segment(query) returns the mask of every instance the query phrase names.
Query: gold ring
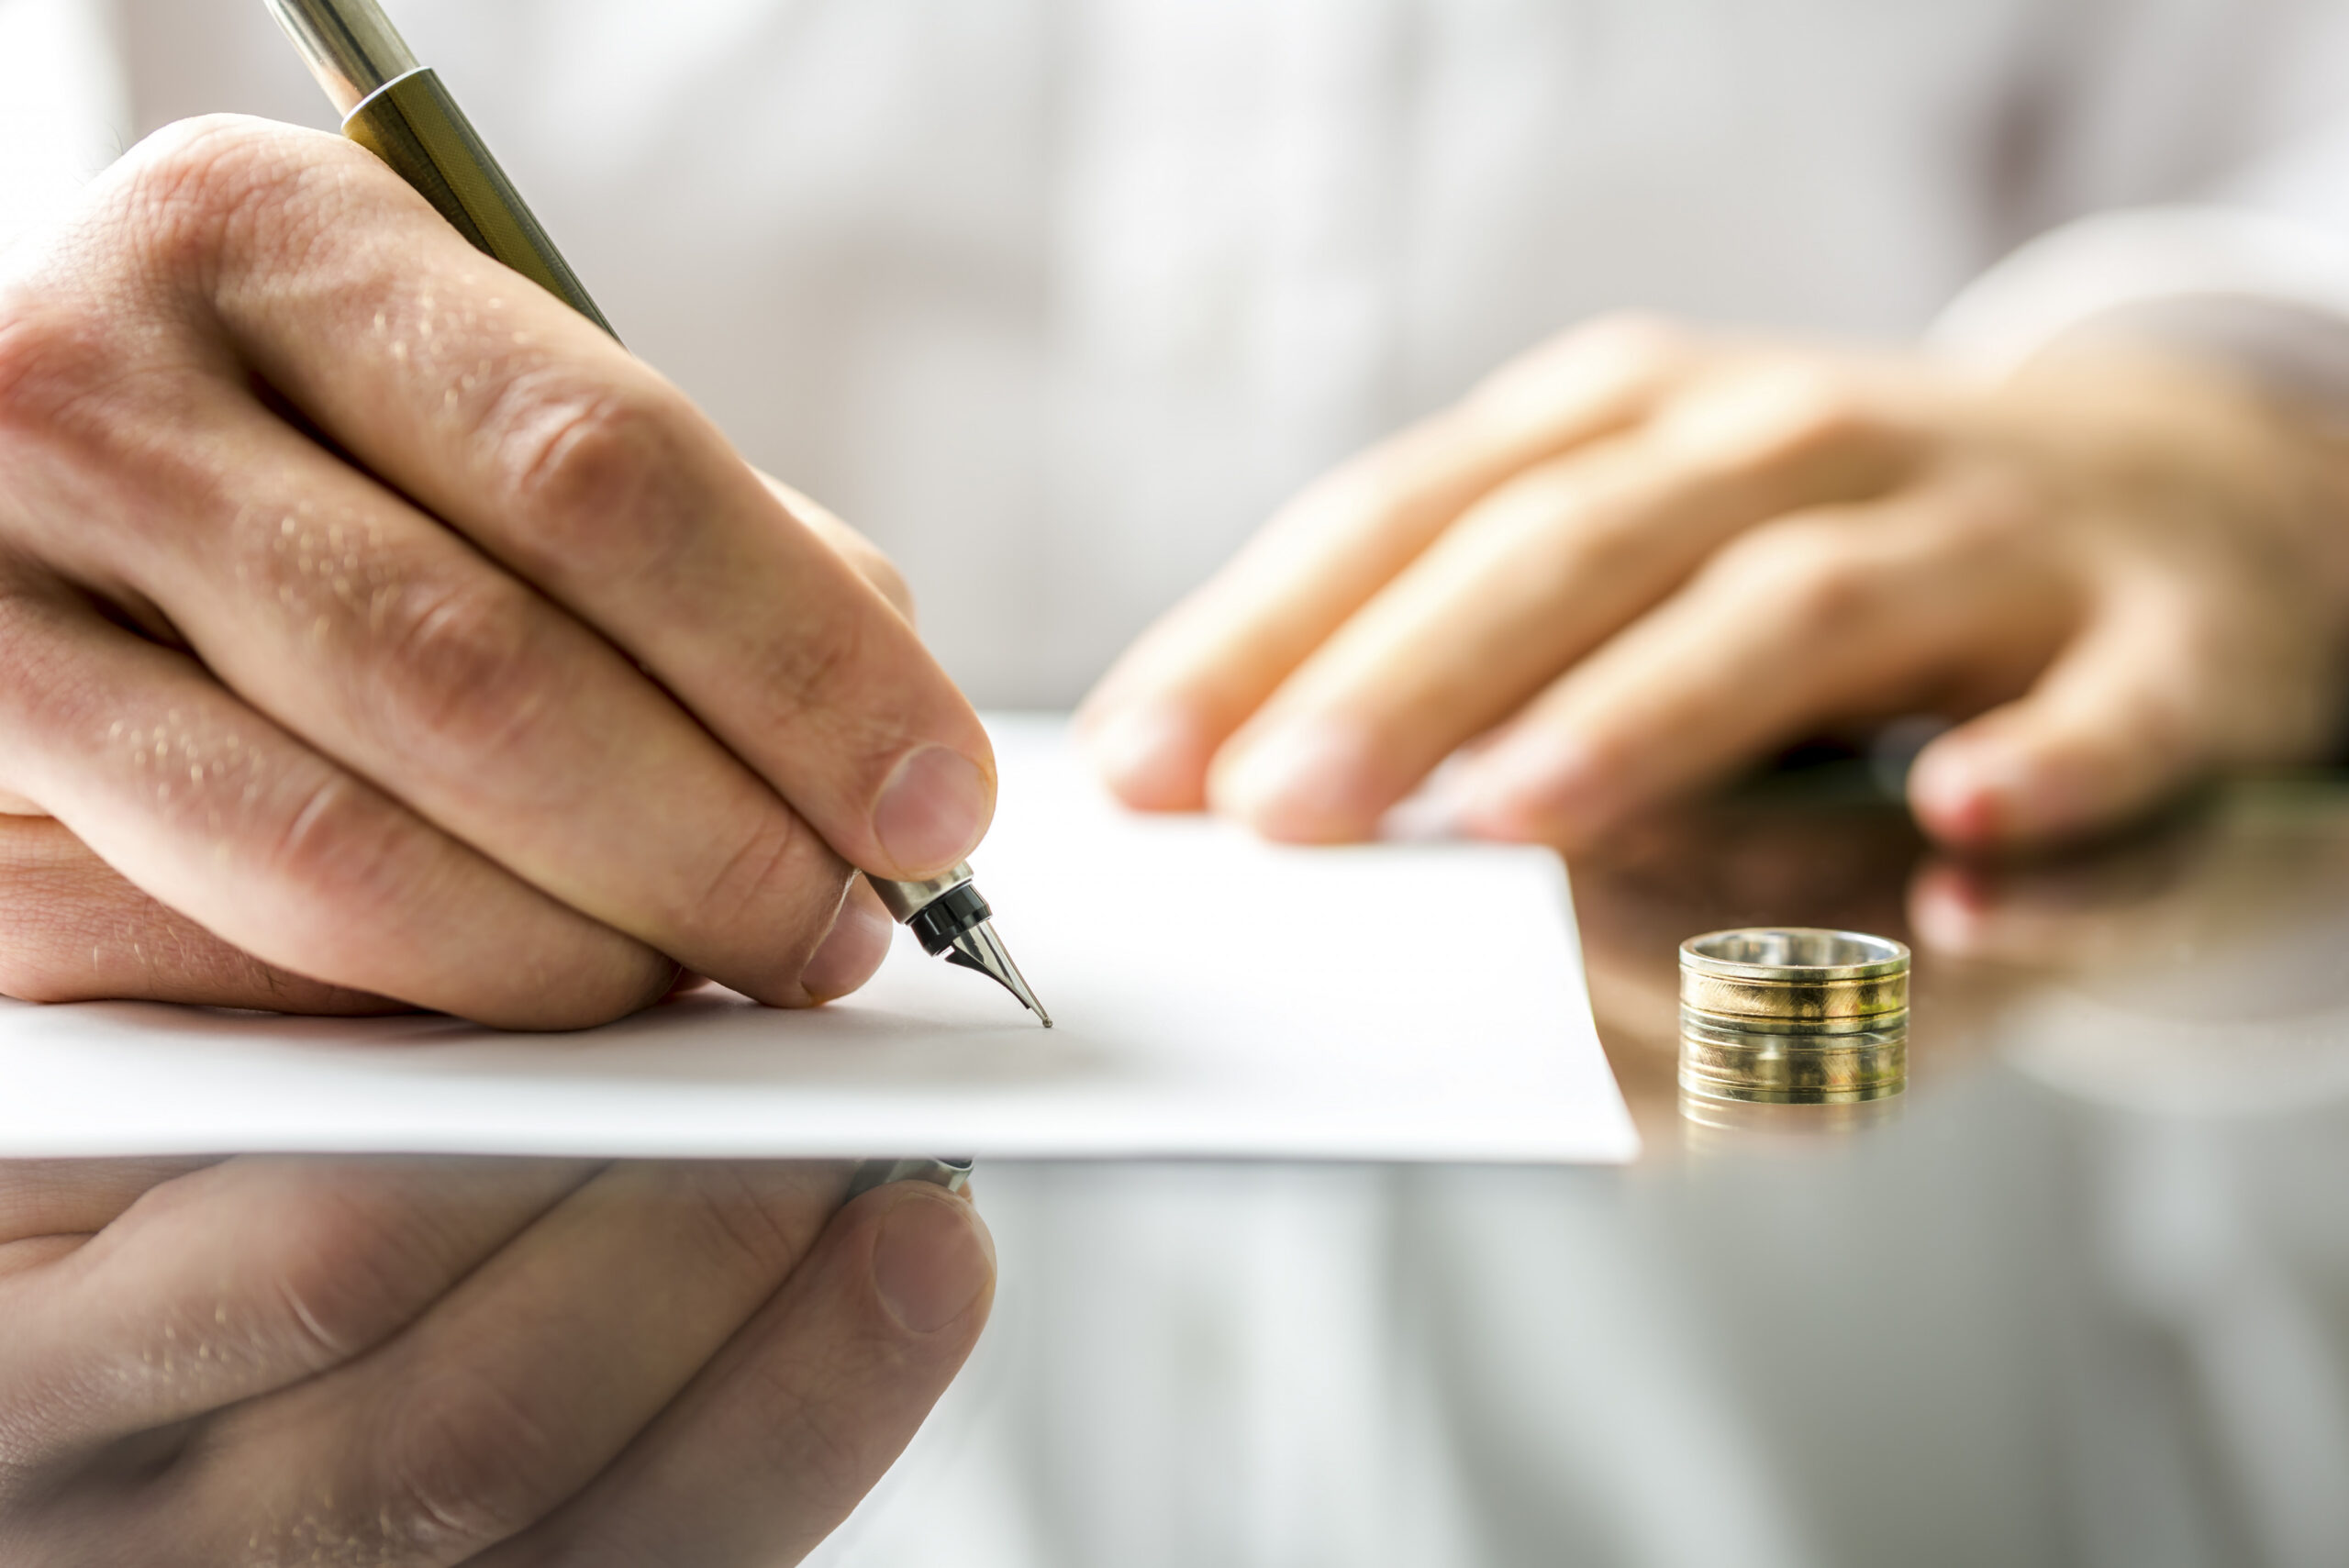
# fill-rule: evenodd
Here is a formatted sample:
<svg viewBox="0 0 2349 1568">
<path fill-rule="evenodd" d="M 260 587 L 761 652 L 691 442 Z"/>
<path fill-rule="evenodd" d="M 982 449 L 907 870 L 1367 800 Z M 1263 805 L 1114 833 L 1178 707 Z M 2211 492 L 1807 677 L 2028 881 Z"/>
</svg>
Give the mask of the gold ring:
<svg viewBox="0 0 2349 1568">
<path fill-rule="evenodd" d="M 1771 1020 L 1824 1033 L 1882 1026 L 1872 1021 L 1907 1012 L 1910 951 L 1902 943 L 1862 933 L 1787 926 L 1718 931 L 1689 939 L 1680 946 L 1681 999 L 1685 1008 L 1727 1020 Z"/>
</svg>

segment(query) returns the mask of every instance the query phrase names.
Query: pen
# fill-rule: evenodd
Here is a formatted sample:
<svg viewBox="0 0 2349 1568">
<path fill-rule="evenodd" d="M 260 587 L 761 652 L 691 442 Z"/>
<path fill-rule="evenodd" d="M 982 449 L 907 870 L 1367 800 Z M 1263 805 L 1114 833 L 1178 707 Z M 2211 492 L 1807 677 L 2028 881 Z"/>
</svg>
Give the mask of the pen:
<svg viewBox="0 0 2349 1568">
<path fill-rule="evenodd" d="M 374 0 L 263 0 L 339 112 L 344 135 L 374 153 L 419 193 L 475 247 L 539 284 L 618 339 L 616 333 L 513 186 L 437 74 L 420 64 Z M 994 929 L 991 912 L 966 862 L 939 876 L 915 882 L 866 876 L 893 918 L 911 929 L 928 953 L 996 980 L 1049 1029 L 1052 1023 Z"/>
</svg>

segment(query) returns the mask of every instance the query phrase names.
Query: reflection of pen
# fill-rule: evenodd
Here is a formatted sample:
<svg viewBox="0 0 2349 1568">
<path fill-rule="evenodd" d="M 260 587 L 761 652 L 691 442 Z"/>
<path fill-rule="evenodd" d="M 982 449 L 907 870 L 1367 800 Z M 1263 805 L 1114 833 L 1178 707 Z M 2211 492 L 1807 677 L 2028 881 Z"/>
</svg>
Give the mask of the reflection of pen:
<svg viewBox="0 0 2349 1568">
<path fill-rule="evenodd" d="M 434 72 L 421 66 L 373 0 L 263 0 L 342 116 L 343 133 L 374 153 L 424 196 L 474 246 L 539 284 L 618 338 Z M 938 877 L 910 883 L 867 877 L 893 917 L 911 929 L 929 953 L 994 978 L 1050 1029 L 1052 1022 L 993 929 L 990 910 L 964 863 Z"/>
</svg>

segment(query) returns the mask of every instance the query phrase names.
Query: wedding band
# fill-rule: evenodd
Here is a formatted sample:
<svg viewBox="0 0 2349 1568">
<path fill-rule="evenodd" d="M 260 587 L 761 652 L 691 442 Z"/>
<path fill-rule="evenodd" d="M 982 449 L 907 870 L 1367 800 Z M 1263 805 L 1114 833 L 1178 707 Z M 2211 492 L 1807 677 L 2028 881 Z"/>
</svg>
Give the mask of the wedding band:
<svg viewBox="0 0 2349 1568">
<path fill-rule="evenodd" d="M 1684 1008 L 1764 1030 L 1798 1029 L 1829 1032 L 1880 1028 L 1888 1016 L 1907 1013 L 1910 951 L 1904 944 L 1863 933 L 1812 928 L 1787 927 L 1722 930 L 1689 939 L 1680 948 L 1680 995 Z"/>
<path fill-rule="evenodd" d="M 1804 927 L 1764 927 L 1715 931 L 1689 939 L 1680 947 L 1681 1038 L 1678 1079 L 1686 1102 L 1826 1105 L 1869 1102 L 1900 1093 L 1906 1087 L 1909 950 L 1900 942 L 1859 932 Z"/>
</svg>

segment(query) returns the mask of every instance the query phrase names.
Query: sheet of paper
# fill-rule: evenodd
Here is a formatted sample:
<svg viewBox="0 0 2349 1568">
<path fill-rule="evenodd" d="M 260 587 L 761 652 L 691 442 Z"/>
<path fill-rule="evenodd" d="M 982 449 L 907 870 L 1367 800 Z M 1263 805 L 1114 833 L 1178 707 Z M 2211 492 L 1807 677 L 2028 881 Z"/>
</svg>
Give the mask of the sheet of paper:
<svg viewBox="0 0 2349 1568">
<path fill-rule="evenodd" d="M 1209 819 L 1137 816 L 1116 809 L 1084 774 L 1056 718 L 993 719 L 1002 772 L 999 817 L 974 863 L 1004 938 L 1059 1026 L 1048 1032 L 986 979 L 926 957 L 906 934 L 877 978 L 859 995 L 814 1012 L 777 1012 L 710 990 L 598 1030 L 563 1036 L 508 1036 L 436 1016 L 327 1021 L 128 1003 L 39 1006 L 0 1002 L 0 1155 L 258 1151 L 366 1151 L 620 1155 L 852 1156 L 929 1152 L 1009 1157 L 1207 1157 L 1531 1162 L 1621 1162 L 1638 1142 L 1592 1025 L 1564 877 L 1555 857 L 1537 850 L 1446 843 L 1281 849 Z"/>
</svg>

